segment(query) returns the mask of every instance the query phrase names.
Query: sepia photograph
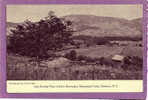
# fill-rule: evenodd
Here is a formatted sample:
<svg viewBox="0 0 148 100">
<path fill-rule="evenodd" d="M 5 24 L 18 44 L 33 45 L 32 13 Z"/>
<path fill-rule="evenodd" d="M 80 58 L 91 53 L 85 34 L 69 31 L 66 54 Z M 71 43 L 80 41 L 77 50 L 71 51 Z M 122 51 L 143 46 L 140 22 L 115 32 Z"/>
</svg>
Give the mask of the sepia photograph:
<svg viewBox="0 0 148 100">
<path fill-rule="evenodd" d="M 142 22 L 143 14 L 143 6 L 140 4 L 121 4 L 123 5 L 115 4 L 111 5 L 107 4 L 97 4 L 93 5 L 85 4 L 70 5 L 70 4 L 65 5 L 63 4 L 55 5 L 57 4 L 51 4 L 49 5 L 7 5 L 6 10 L 6 49 L 7 47 L 6 56 L 6 64 L 7 80 L 142 80 L 143 78 L 143 26 Z"/>
</svg>

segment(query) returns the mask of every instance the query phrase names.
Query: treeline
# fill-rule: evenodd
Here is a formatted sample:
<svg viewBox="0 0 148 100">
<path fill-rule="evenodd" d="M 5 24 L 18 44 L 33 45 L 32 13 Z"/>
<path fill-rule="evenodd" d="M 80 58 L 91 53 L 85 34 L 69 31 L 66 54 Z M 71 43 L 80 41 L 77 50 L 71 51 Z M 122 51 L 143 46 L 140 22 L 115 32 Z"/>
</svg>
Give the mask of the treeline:
<svg viewBox="0 0 148 100">
<path fill-rule="evenodd" d="M 91 43 L 98 44 L 98 45 L 105 44 L 109 43 L 109 41 L 142 41 L 142 37 L 132 37 L 124 36 L 126 37 L 120 36 L 110 36 L 102 37 L 90 36 L 80 35 L 78 36 L 77 36 L 72 37 L 76 40 L 83 40 L 85 42 L 89 41 L 87 42 Z"/>
</svg>

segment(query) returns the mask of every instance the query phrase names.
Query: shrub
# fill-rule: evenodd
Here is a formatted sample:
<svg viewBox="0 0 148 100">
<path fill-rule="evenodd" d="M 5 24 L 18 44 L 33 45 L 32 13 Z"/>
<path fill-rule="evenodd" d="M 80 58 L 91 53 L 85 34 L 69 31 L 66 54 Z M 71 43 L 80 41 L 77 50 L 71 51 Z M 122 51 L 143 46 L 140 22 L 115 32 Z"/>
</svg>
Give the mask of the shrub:
<svg viewBox="0 0 148 100">
<path fill-rule="evenodd" d="M 76 58 L 77 54 L 75 50 L 71 50 L 70 52 L 65 54 L 64 57 L 71 60 L 76 60 Z"/>
<path fill-rule="evenodd" d="M 130 65 L 131 63 L 131 62 L 129 57 L 125 57 L 124 60 L 123 60 L 125 65 Z"/>
<path fill-rule="evenodd" d="M 105 64 L 104 63 L 105 58 L 104 57 L 100 57 L 100 59 L 99 60 L 101 65 Z"/>
<path fill-rule="evenodd" d="M 86 58 L 86 56 L 80 55 L 78 56 L 77 57 L 78 62 L 79 61 L 87 59 Z"/>
<path fill-rule="evenodd" d="M 86 62 L 95 62 L 95 58 L 87 57 L 85 58 Z"/>
</svg>

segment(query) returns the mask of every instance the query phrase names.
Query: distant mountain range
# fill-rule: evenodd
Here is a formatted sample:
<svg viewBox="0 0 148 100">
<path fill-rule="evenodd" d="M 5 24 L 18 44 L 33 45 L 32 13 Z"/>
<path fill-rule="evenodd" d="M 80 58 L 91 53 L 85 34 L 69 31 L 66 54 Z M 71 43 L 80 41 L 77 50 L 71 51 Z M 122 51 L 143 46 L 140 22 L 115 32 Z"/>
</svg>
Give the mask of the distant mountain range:
<svg viewBox="0 0 148 100">
<path fill-rule="evenodd" d="M 143 29 L 142 28 L 142 18 L 138 18 L 133 20 L 132 21 L 135 27 L 139 30 L 140 30 L 141 33 Z"/>
<path fill-rule="evenodd" d="M 6 26 L 8 27 L 6 28 L 15 27 L 19 24 L 19 23 L 7 22 Z"/>
<path fill-rule="evenodd" d="M 142 18 L 140 18 L 132 20 L 128 20 L 119 18 L 111 17 L 106 17 L 90 15 L 71 15 L 62 17 L 68 20 L 72 21 L 73 24 L 72 25 L 75 31 L 74 35 L 80 35 L 97 36 L 101 37 L 110 36 L 121 36 L 138 37 L 142 37 Z M 8 30 L 7 34 L 9 34 L 10 31 L 9 30 L 19 24 L 17 23 L 7 22 L 7 30 Z"/>
</svg>

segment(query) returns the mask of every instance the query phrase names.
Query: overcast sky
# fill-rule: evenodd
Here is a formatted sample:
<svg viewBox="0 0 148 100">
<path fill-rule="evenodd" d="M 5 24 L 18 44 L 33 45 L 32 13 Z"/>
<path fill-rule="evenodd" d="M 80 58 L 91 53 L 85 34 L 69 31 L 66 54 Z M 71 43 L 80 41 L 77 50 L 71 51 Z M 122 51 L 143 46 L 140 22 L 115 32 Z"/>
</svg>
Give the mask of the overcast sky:
<svg viewBox="0 0 148 100">
<path fill-rule="evenodd" d="M 99 5 L 64 5 L 60 4 L 62 5 L 7 5 L 7 21 L 10 22 L 22 22 L 27 19 L 31 20 L 32 21 L 38 21 L 42 18 L 46 17 L 49 11 L 54 11 L 56 15 L 60 17 L 60 16 L 71 15 L 80 14 L 87 15 L 89 14 L 99 16 L 117 17 L 129 19 L 129 20 L 137 18 L 142 17 L 142 5 L 101 5 L 103 4 Z"/>
</svg>

